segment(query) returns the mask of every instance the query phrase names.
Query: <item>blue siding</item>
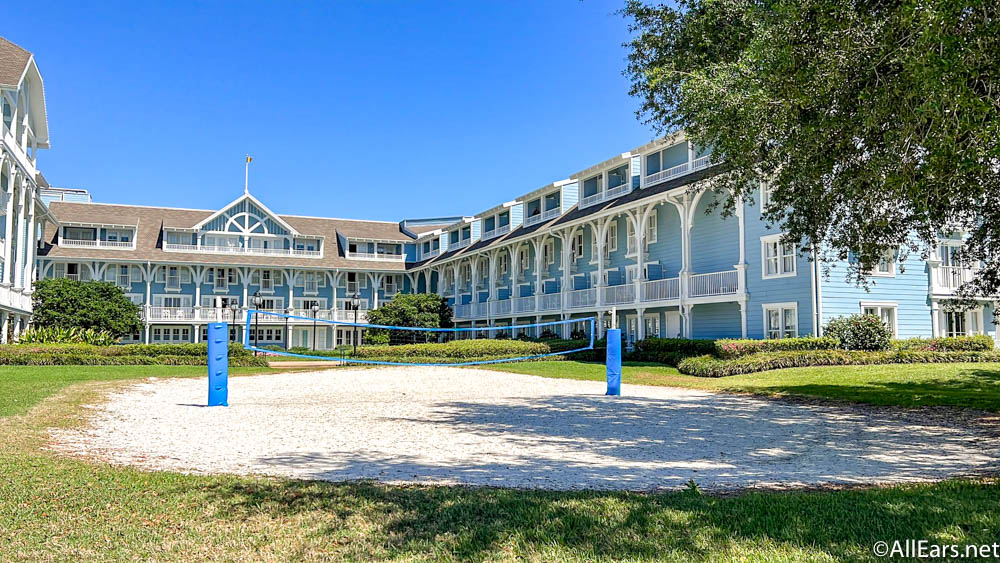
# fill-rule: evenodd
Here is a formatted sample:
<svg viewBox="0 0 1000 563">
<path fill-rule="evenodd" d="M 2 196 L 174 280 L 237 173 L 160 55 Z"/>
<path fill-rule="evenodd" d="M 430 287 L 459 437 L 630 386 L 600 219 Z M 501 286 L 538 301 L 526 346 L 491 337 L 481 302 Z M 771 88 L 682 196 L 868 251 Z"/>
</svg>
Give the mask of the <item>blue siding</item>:
<svg viewBox="0 0 1000 563">
<path fill-rule="evenodd" d="M 568 183 L 561 187 L 562 212 L 565 213 L 579 202 L 579 188 L 580 184 L 578 180 Z"/>
<path fill-rule="evenodd" d="M 734 303 L 711 303 L 695 305 L 692 309 L 692 338 L 737 338 L 741 337 L 740 315 L 738 305 Z"/>
<path fill-rule="evenodd" d="M 682 266 L 681 229 L 680 222 L 680 215 L 675 206 L 671 204 L 665 204 L 657 207 L 655 213 L 650 216 L 650 221 L 655 220 L 657 224 L 657 242 L 648 245 L 649 257 L 648 261 L 658 263 L 663 269 L 662 277 L 667 278 L 677 277 Z"/>
<path fill-rule="evenodd" d="M 691 232 L 691 256 L 693 273 L 704 273 L 722 271 L 732 269 L 739 259 L 739 232 L 737 218 L 733 216 L 722 218 L 721 213 L 721 206 L 715 208 L 706 216 L 706 212 L 713 200 L 713 193 L 706 193 L 700 200 L 694 214 Z"/>
<path fill-rule="evenodd" d="M 767 279 L 762 279 L 763 269 L 761 237 L 773 235 L 777 233 L 760 220 L 760 198 L 755 196 L 753 205 L 745 204 L 745 236 L 747 271 L 747 291 L 750 297 L 747 312 L 747 335 L 751 338 L 765 338 L 764 325 L 763 304 L 796 302 L 797 308 L 798 333 L 803 336 L 812 334 L 813 316 L 812 263 L 807 255 L 797 256 L 796 261 L 796 276 Z"/>
</svg>

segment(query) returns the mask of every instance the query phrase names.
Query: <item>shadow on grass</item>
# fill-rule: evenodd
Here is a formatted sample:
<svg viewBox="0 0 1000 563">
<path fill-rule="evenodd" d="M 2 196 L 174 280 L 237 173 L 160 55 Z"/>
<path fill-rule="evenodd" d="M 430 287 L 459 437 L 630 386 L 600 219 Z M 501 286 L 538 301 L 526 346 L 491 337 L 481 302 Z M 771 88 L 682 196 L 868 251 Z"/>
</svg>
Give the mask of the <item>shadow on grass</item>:
<svg viewBox="0 0 1000 563">
<path fill-rule="evenodd" d="M 933 405 L 975 409 L 995 412 L 1000 411 L 1000 370 L 968 369 L 956 377 L 946 378 L 922 379 L 918 381 L 896 382 L 868 381 L 858 384 L 844 382 L 833 384 L 791 384 L 741 385 L 730 390 L 809 396 L 878 405 L 913 407 Z M 914 371 L 921 366 L 913 366 Z"/>
<path fill-rule="evenodd" d="M 581 559 L 670 557 L 688 559 L 722 555 L 735 556 L 757 553 L 827 554 L 836 558 L 866 557 L 875 541 L 911 538 L 934 538 L 973 542 L 995 541 L 1000 531 L 1000 517 L 995 510 L 1000 494 L 996 484 L 958 482 L 879 489 L 815 493 L 753 493 L 731 498 L 705 496 L 689 492 L 654 494 L 581 492 L 552 492 L 436 487 L 390 487 L 367 482 L 335 484 L 300 481 L 225 484 L 207 488 L 207 494 L 236 508 L 233 517 L 262 511 L 293 516 L 320 511 L 337 517 L 318 533 L 344 540 L 357 535 L 358 548 L 383 556 L 402 557 L 424 555 L 480 559 L 502 556 L 568 556 Z"/>
</svg>

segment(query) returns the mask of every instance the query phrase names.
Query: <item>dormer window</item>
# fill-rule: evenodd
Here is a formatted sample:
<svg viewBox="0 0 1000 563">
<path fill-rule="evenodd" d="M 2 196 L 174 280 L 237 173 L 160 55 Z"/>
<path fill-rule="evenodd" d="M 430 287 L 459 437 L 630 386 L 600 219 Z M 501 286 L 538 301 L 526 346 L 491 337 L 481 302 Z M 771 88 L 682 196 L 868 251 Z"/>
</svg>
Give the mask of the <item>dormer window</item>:
<svg viewBox="0 0 1000 563">
<path fill-rule="evenodd" d="M 467 226 L 462 228 L 461 233 L 461 238 L 463 241 L 471 238 L 471 226 Z"/>
<path fill-rule="evenodd" d="M 497 216 L 497 220 L 498 228 L 502 228 L 510 225 L 510 211 L 504 211 Z"/>
<path fill-rule="evenodd" d="M 616 188 L 625 184 L 629 181 L 628 172 L 628 165 L 626 164 L 612 170 L 608 172 L 608 181 L 607 185 L 609 190 Z"/>
<path fill-rule="evenodd" d="M 598 175 L 585 179 L 583 183 L 583 196 L 586 197 L 596 195 L 602 191 L 602 177 L 599 173 Z"/>
</svg>

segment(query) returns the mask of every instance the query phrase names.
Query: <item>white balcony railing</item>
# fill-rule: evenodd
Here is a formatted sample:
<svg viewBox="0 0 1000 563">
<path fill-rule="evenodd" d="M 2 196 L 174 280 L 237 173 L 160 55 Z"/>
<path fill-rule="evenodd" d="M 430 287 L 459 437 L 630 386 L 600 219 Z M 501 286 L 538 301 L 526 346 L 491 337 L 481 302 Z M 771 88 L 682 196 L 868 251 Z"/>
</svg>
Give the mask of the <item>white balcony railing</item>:
<svg viewBox="0 0 1000 563">
<path fill-rule="evenodd" d="M 616 305 L 632 303 L 635 301 L 635 283 L 628 283 L 620 285 L 604 287 L 604 305 Z"/>
<path fill-rule="evenodd" d="M 936 277 L 937 287 L 946 291 L 953 291 L 963 284 L 972 280 L 975 277 L 977 269 L 959 266 L 936 266 L 937 272 Z"/>
<path fill-rule="evenodd" d="M 524 220 L 524 224 L 527 226 L 533 225 L 542 222 L 547 221 L 559 216 L 561 212 L 561 207 L 556 207 L 528 217 Z"/>
<path fill-rule="evenodd" d="M 616 198 L 626 194 L 632 191 L 632 184 L 630 180 L 618 186 L 605 190 L 599 192 L 581 199 L 579 207 L 584 208 Z"/>
<path fill-rule="evenodd" d="M 739 274 L 737 270 L 728 270 L 726 271 L 692 275 L 689 280 L 689 295 L 692 297 L 698 297 L 728 295 L 733 295 L 739 293 Z"/>
<path fill-rule="evenodd" d="M 471 244 L 472 240 L 471 238 L 466 238 L 468 239 L 461 240 L 457 242 L 449 244 L 449 250 L 456 250 L 461 249 L 467 247 Z"/>
<path fill-rule="evenodd" d="M 533 312 L 535 309 L 535 297 L 531 296 L 532 297 L 520 297 L 515 299 L 513 308 L 515 313 Z"/>
<path fill-rule="evenodd" d="M 578 308 L 595 306 L 597 302 L 597 288 L 590 288 L 586 289 L 575 290 L 568 292 L 568 308 Z"/>
<path fill-rule="evenodd" d="M 440 254 L 440 249 L 436 249 L 428 251 L 422 251 L 421 255 L 421 259 L 426 260 L 434 257 Z"/>
<path fill-rule="evenodd" d="M 308 250 L 246 247 L 232 246 L 180 244 L 176 243 L 163 243 L 163 250 L 169 252 L 184 252 L 216 254 L 256 255 L 267 256 L 290 256 L 295 257 L 318 258 L 322 257 L 322 251 Z"/>
<path fill-rule="evenodd" d="M 691 161 L 645 176 L 642 183 L 643 187 L 654 184 L 687 174 L 706 168 L 711 165 L 710 155 L 706 155 Z"/>
<path fill-rule="evenodd" d="M 135 242 L 108 241 L 92 240 L 81 240 L 61 238 L 58 246 L 69 247 L 98 248 L 103 249 L 131 250 L 135 248 Z"/>
<path fill-rule="evenodd" d="M 491 230 L 485 231 L 482 236 L 482 239 L 485 240 L 491 239 L 509 233 L 511 229 L 510 224 L 506 224 L 508 225 L 501 226 Z"/>
<path fill-rule="evenodd" d="M 31 296 L 13 288 L 5 285 L 0 285 L 0 303 L 10 307 L 24 311 L 30 311 L 32 306 L 32 301 Z"/>
<path fill-rule="evenodd" d="M 679 278 L 664 279 L 648 281 L 642 283 L 641 300 L 645 302 L 650 301 L 673 300 L 679 299 L 680 289 Z"/>
<path fill-rule="evenodd" d="M 453 306 L 453 312 L 455 318 L 471 318 L 472 311 L 471 304 L 458 304 Z"/>
<path fill-rule="evenodd" d="M 367 252 L 347 251 L 344 256 L 348 259 L 376 261 L 403 262 L 405 261 L 405 255 L 401 254 L 392 254 Z"/>
<path fill-rule="evenodd" d="M 490 306 L 491 314 L 494 316 L 503 315 L 511 313 L 512 307 L 512 299 L 505 299 L 491 302 Z"/>
<path fill-rule="evenodd" d="M 471 315 L 475 318 L 486 317 L 488 314 L 488 309 L 489 303 L 485 302 L 472 303 L 472 310 Z"/>
<path fill-rule="evenodd" d="M 557 310 L 561 308 L 561 293 L 552 293 L 550 294 L 542 294 L 538 296 L 538 311 L 546 311 Z"/>
</svg>

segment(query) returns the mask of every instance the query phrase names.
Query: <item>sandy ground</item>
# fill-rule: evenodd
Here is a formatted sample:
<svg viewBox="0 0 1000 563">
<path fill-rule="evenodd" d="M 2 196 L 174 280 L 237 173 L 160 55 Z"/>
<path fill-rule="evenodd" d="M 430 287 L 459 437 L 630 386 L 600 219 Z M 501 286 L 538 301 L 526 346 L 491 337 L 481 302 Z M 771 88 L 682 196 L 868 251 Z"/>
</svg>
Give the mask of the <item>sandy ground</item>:
<svg viewBox="0 0 1000 563">
<path fill-rule="evenodd" d="M 974 429 L 923 420 L 906 411 L 802 404 L 661 387 L 623 386 L 623 397 L 605 397 L 603 383 L 554 379 L 462 368 L 388 368 L 266 375 L 230 379 L 229 407 L 205 408 L 206 379 L 155 380 L 131 386 L 96 408 L 90 427 L 52 432 L 54 447 L 60 451 L 143 468 L 212 473 L 261 474 L 323 480 L 376 479 L 383 482 L 453 484 L 552 489 L 621 489 L 642 490 L 681 487 L 691 478 L 706 489 L 918 481 L 997 470 L 1000 465 L 1000 440 Z"/>
</svg>

